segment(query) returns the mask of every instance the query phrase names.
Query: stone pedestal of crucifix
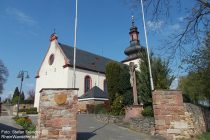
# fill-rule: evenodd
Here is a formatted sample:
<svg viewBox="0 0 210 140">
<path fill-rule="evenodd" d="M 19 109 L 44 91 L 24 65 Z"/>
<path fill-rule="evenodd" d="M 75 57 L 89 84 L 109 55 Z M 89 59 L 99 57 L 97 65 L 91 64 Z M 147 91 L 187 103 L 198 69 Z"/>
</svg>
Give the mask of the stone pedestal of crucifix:
<svg viewBox="0 0 210 140">
<path fill-rule="evenodd" d="M 137 90 L 136 83 L 136 75 L 135 71 L 136 65 L 135 66 L 133 62 L 130 62 L 129 66 L 130 80 L 131 87 L 134 89 L 132 91 L 133 95 L 132 93 L 133 99 L 133 105 L 131 106 L 126 107 L 125 110 L 125 116 L 124 121 L 126 121 L 126 122 L 130 120 L 130 118 L 133 118 L 141 116 L 141 113 L 143 109 L 142 105 L 139 105 L 138 102 Z"/>
</svg>

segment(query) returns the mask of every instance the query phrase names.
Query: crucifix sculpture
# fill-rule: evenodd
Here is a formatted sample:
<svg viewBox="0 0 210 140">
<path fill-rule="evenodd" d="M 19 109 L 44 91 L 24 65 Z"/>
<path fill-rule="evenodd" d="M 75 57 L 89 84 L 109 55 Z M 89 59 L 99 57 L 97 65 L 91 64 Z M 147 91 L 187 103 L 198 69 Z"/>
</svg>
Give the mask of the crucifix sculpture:
<svg viewBox="0 0 210 140">
<path fill-rule="evenodd" d="M 135 69 L 137 66 L 133 64 L 135 63 L 131 62 L 129 63 L 129 67 L 130 79 L 131 87 L 133 87 L 133 97 L 134 101 L 133 105 L 138 105 L 137 93 L 136 82 L 136 78 Z"/>
</svg>

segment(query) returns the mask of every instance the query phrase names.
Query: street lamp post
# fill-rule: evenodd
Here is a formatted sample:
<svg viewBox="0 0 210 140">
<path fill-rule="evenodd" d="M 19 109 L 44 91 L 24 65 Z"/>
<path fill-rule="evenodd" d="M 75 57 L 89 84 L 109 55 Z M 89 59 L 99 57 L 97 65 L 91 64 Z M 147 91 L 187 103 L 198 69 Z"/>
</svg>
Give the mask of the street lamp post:
<svg viewBox="0 0 210 140">
<path fill-rule="evenodd" d="M 17 112 L 17 116 L 19 116 L 19 110 L 20 98 L 22 90 L 22 85 L 24 78 L 28 79 L 29 77 L 28 72 L 26 71 L 21 70 L 18 75 L 18 76 L 16 77 L 21 79 L 20 92 L 18 97 L 18 101 Z"/>
</svg>

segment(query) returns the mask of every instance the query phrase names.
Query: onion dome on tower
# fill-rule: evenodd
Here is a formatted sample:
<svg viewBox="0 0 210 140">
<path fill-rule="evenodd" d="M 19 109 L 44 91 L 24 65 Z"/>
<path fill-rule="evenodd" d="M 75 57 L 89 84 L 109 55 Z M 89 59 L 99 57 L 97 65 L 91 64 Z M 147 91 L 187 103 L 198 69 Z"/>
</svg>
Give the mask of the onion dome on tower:
<svg viewBox="0 0 210 140">
<path fill-rule="evenodd" d="M 132 25 L 131 25 L 129 34 L 130 36 L 130 45 L 126 48 L 124 52 L 128 57 L 124 60 L 121 62 L 125 62 L 139 58 L 138 57 L 138 55 L 141 49 L 139 39 L 139 34 L 138 29 L 135 25 L 134 16 L 132 16 Z"/>
</svg>

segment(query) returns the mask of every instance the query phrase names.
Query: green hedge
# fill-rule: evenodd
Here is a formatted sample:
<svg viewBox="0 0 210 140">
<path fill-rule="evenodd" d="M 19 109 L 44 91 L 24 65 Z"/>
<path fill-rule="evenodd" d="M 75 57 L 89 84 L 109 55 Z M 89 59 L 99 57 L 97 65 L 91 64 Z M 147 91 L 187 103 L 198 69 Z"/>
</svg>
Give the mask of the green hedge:
<svg viewBox="0 0 210 140">
<path fill-rule="evenodd" d="M 37 113 L 37 108 L 35 106 L 34 108 L 26 109 L 19 109 L 19 112 L 26 112 L 26 114 L 37 114 L 38 112 Z"/>
<path fill-rule="evenodd" d="M 148 116 L 153 117 L 154 115 L 153 111 L 152 106 L 148 106 L 146 107 L 145 107 L 141 114 L 144 116 Z"/>
<path fill-rule="evenodd" d="M 107 114 L 108 113 L 107 109 L 106 109 L 104 104 L 99 104 L 95 106 L 95 113 L 98 114 Z"/>
</svg>

